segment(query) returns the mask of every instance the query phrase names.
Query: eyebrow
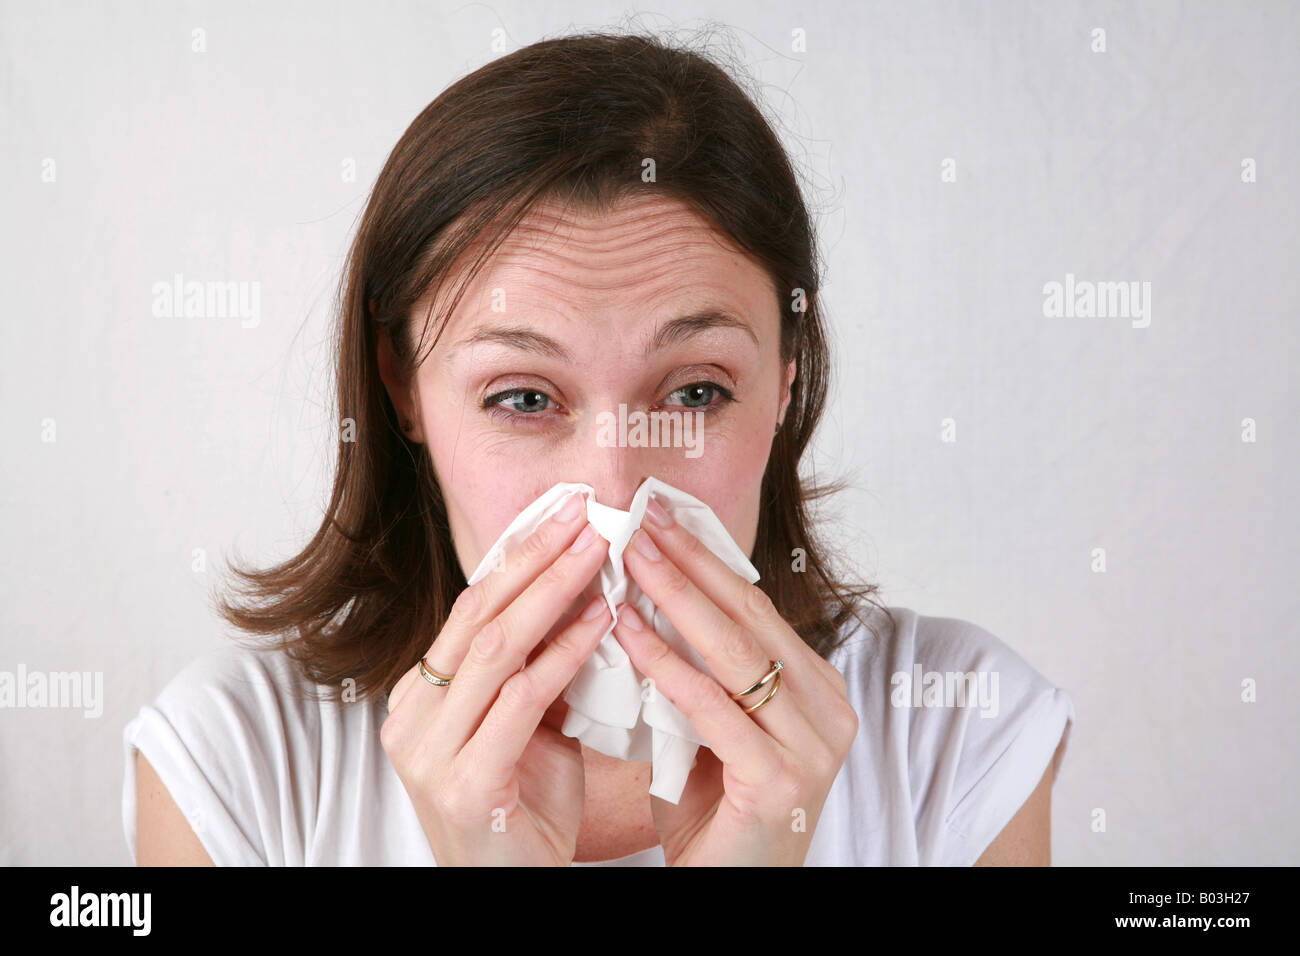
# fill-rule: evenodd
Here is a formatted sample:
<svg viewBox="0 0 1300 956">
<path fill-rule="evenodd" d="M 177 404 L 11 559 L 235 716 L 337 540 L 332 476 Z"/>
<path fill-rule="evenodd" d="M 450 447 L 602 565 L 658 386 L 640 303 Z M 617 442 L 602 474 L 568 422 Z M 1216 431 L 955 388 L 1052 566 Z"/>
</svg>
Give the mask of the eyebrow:
<svg viewBox="0 0 1300 956">
<path fill-rule="evenodd" d="M 567 348 L 555 339 L 526 326 L 510 325 L 481 327 L 449 349 L 447 356 L 447 362 L 464 348 L 475 344 L 493 343 L 570 363 L 574 358 Z M 662 323 L 643 350 L 646 357 L 653 351 L 687 340 L 706 331 L 717 328 L 734 328 L 745 332 L 758 349 L 758 338 L 750 325 L 728 310 L 716 308 L 706 308 Z"/>
</svg>

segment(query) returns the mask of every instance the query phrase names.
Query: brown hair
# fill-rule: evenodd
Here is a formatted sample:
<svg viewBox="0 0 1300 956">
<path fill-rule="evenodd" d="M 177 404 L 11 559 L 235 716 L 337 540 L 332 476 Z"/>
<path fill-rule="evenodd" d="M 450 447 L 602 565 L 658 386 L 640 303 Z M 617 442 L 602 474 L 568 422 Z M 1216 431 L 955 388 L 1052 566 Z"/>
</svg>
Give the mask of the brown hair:
<svg viewBox="0 0 1300 956">
<path fill-rule="evenodd" d="M 709 57 L 653 36 L 598 33 L 544 40 L 493 61 L 453 84 L 420 113 L 395 146 L 374 187 L 347 260 L 337 302 L 339 439 L 335 484 L 322 526 L 298 555 L 265 570 L 245 570 L 232 561 L 234 598 L 220 598 L 217 612 L 242 631 L 273 636 L 308 678 L 334 696 L 349 677 L 358 699 L 388 690 L 427 652 L 466 581 L 455 552 L 443 501 L 427 449 L 405 438 L 378 371 L 376 327 L 387 328 L 404 375 L 412 374 L 422 360 L 412 342 L 411 313 L 425 293 L 439 290 L 468 250 L 482 249 L 445 312 L 439 331 L 486 258 L 537 201 L 554 200 L 605 210 L 630 191 L 656 190 L 701 212 L 767 269 L 775 284 L 781 323 L 781 366 L 798 359 L 792 397 L 764 474 L 753 563 L 761 576 L 758 585 L 793 629 L 823 658 L 841 642 L 877 586 L 844 582 L 831 569 L 828 551 L 812 532 L 808 504 L 842 489 L 842 481 L 814 487 L 799 477 L 798 466 L 824 409 L 831 365 L 818 299 L 820 261 L 807 209 L 788 157 L 764 116 L 733 78 Z M 645 158 L 655 160 L 654 182 L 641 180 Z M 803 569 L 791 570 L 796 548 L 803 551 Z M 791 307 L 801 288 L 804 309 Z"/>
</svg>

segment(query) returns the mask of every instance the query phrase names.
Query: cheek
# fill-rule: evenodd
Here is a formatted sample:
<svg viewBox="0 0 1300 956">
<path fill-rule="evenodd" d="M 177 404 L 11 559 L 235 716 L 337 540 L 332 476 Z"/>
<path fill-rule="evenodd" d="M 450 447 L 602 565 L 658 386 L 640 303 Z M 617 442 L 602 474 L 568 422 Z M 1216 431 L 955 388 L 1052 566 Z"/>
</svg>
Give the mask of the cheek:
<svg viewBox="0 0 1300 956">
<path fill-rule="evenodd" d="M 524 508 L 547 489 L 541 488 L 520 494 L 520 484 L 516 476 L 503 475 L 499 472 L 478 475 L 480 480 L 472 480 L 470 470 L 457 463 L 458 483 L 441 482 L 454 544 L 464 575 L 468 578 L 509 524 Z"/>
<path fill-rule="evenodd" d="M 693 495 L 708 504 L 732 537 L 747 555 L 752 551 L 756 538 L 762 482 L 768 464 L 771 442 L 761 425 L 727 435 L 716 435 L 711 443 L 706 440 L 703 454 L 696 460 L 684 462 L 680 456 L 668 459 L 657 477 Z"/>
<path fill-rule="evenodd" d="M 537 472 L 529 467 L 519 445 L 476 427 L 457 427 L 461 409 L 449 420 L 430 404 L 424 410 L 426 445 L 422 452 L 428 454 L 446 505 L 453 540 L 464 574 L 468 578 L 487 551 L 518 513 L 555 482 L 538 485 Z"/>
</svg>

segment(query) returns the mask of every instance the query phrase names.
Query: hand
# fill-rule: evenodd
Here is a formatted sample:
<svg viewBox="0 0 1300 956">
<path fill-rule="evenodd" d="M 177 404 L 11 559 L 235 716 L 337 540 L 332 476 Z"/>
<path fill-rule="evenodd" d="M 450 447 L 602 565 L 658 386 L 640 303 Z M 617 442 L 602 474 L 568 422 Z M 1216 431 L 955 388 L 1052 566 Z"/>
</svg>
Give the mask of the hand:
<svg viewBox="0 0 1300 956">
<path fill-rule="evenodd" d="M 601 595 L 586 608 L 596 616 L 576 619 L 532 659 L 530 654 L 591 580 L 605 559 L 608 543 L 576 516 L 585 513 L 581 495 L 574 495 L 566 521 L 563 508 L 506 555 L 505 570 L 492 573 L 462 592 L 426 656 L 430 669 L 455 676 L 449 687 L 434 686 L 420 674 L 418 664 L 399 680 L 389 698 L 390 711 L 381 729 L 381 742 L 412 801 L 438 865 L 571 865 L 584 806 L 584 772 L 580 743 L 542 720 L 553 720 L 551 707 L 608 630 L 612 617 Z M 590 535 L 584 550 L 569 549 L 582 535 Z"/>
<path fill-rule="evenodd" d="M 859 719 L 846 697 L 846 682 L 838 670 L 814 652 L 789 626 L 762 590 L 740 578 L 653 499 L 645 519 L 623 554 L 627 572 L 705 662 L 717 679 L 692 666 L 655 634 L 630 606 L 623 606 L 614 634 L 639 671 L 654 681 L 654 692 L 661 693 L 690 720 L 710 749 L 701 748 L 678 805 L 652 797 L 652 811 L 668 865 L 803 865 L 826 797 L 855 739 Z M 748 688 L 766 674 L 776 658 L 785 662 L 781 687 L 767 704 L 747 715 L 742 708 L 761 701 L 772 685 L 736 702 L 729 694 Z M 657 547 L 657 561 L 642 553 L 645 542 Z"/>
</svg>

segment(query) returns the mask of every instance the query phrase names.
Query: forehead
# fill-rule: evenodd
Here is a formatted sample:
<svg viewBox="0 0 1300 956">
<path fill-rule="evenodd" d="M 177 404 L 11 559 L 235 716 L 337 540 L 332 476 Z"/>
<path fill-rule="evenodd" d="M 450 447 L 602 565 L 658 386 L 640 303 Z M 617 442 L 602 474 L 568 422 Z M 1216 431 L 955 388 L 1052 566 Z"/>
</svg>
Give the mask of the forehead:
<svg viewBox="0 0 1300 956">
<path fill-rule="evenodd" d="M 766 320 L 774 325 L 778 311 L 775 289 L 769 273 L 704 216 L 683 202 L 656 196 L 627 198 L 608 211 L 599 212 L 547 202 L 536 205 L 499 246 L 467 290 L 446 331 L 451 340 L 492 311 L 504 311 L 544 319 L 546 313 L 567 319 L 620 317 L 622 321 L 653 319 L 686 307 L 718 307 L 746 317 L 763 336 Z"/>
</svg>

